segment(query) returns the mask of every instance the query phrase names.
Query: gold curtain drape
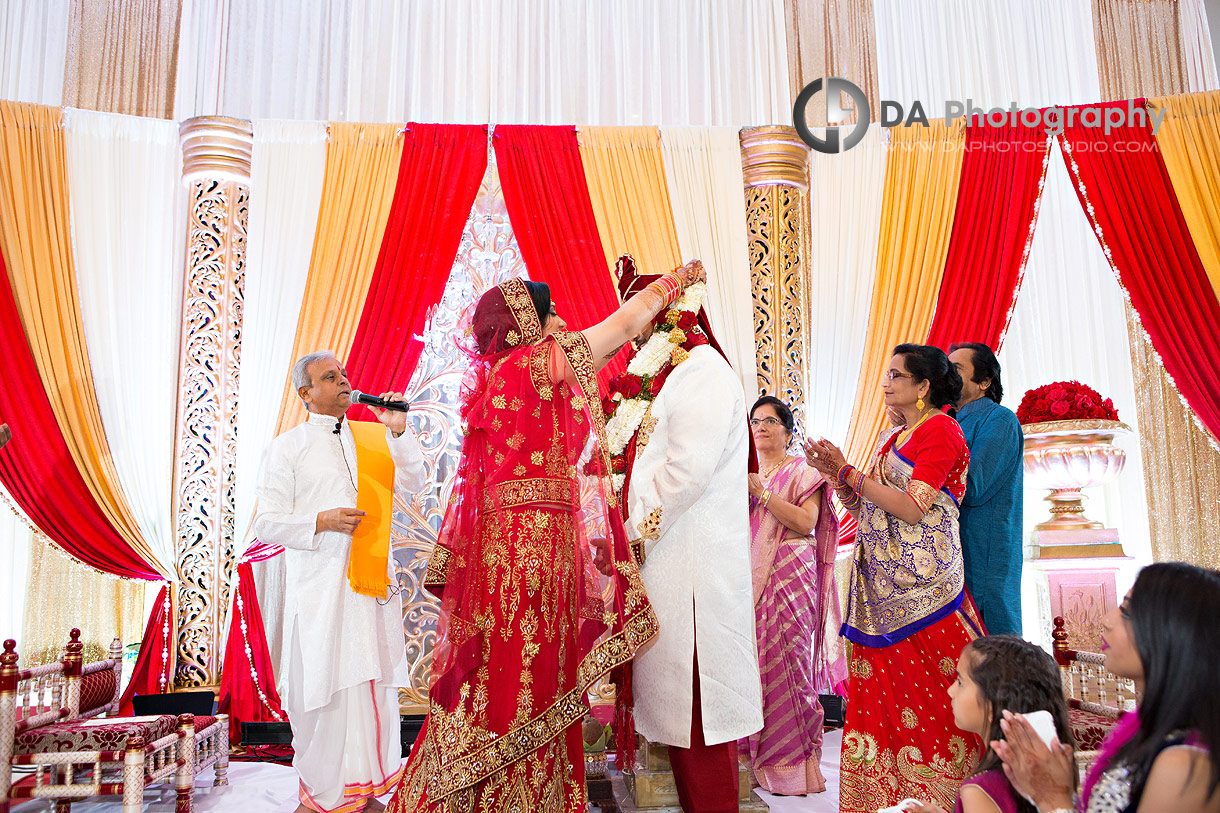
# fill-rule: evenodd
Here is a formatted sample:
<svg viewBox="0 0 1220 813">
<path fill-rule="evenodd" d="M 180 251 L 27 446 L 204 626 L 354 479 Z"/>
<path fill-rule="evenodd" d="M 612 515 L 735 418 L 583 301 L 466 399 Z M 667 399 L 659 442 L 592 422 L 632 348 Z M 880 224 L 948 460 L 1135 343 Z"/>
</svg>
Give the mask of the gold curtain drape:
<svg viewBox="0 0 1220 813">
<path fill-rule="evenodd" d="M 177 65 L 181 0 L 74 0 L 71 5 L 63 94 L 65 106 L 147 117 L 171 118 L 173 114 Z"/>
<path fill-rule="evenodd" d="M 20 317 L 55 417 L 73 459 L 94 498 L 118 532 L 151 567 L 160 568 L 157 560 L 144 540 L 120 486 L 100 415 L 78 300 L 75 270 L 70 242 L 69 198 L 61 109 L 0 100 L 0 241 Z"/>
<path fill-rule="evenodd" d="M 400 124 L 330 123 L 322 195 L 312 256 L 293 348 L 293 360 L 313 351 L 329 349 L 343 362 L 350 351 L 375 268 L 394 193 L 403 147 Z M 286 384 L 277 427 L 277 434 L 301 422 L 306 413 L 289 380 Z"/>
<path fill-rule="evenodd" d="M 124 644 L 138 643 L 143 635 L 145 582 L 112 577 L 81 564 L 59 550 L 41 534 L 33 534 L 30 563 L 30 588 L 27 593 L 19 652 L 22 666 L 27 667 L 59 660 L 72 628 L 80 628 L 86 661 L 104 659 L 116 634 Z"/>
<path fill-rule="evenodd" d="M 1148 99 L 1153 111 L 1164 111 L 1161 126 L 1155 138 L 1194 243 L 1214 291 L 1220 296 L 1220 141 L 1216 138 L 1220 131 L 1220 91 Z"/>
<path fill-rule="evenodd" d="M 642 274 L 663 274 L 683 264 L 672 213 L 663 161 L 660 133 L 655 127 L 599 127 L 579 130 L 578 141 L 593 210 L 609 268 L 613 269 L 618 257 L 625 253 L 633 255 Z"/>
<path fill-rule="evenodd" d="M 964 147 L 965 121 L 957 118 L 948 128 L 939 119 L 930 126 L 899 127 L 891 129 L 878 247 L 877 272 L 869 318 L 868 332 L 855 401 L 854 415 L 845 451 L 849 461 L 858 466 L 865 466 L 878 434 L 885 426 L 881 379 L 895 345 L 905 342 L 925 342 L 931 324 L 945 266 L 953 222 Z"/>
<path fill-rule="evenodd" d="M 792 104 L 806 84 L 820 77 L 841 77 L 858 85 L 866 94 L 875 120 L 879 113 L 877 49 L 873 0 L 785 0 L 786 28 Z M 806 113 L 811 126 L 826 126 L 824 105 L 811 105 Z M 854 123 L 855 117 L 850 115 L 845 123 Z"/>
<path fill-rule="evenodd" d="M 1209 567 L 1220 567 L 1220 552 L 1214 541 L 1220 533 L 1220 451 L 1210 434 L 1199 426 L 1165 371 L 1132 310 L 1128 308 L 1128 323 L 1136 399 L 1142 417 L 1140 439 L 1143 460 L 1153 554 L 1157 561 L 1182 560 Z M 1156 141 L 1196 249 L 1216 295 L 1220 297 L 1220 150 L 1215 142 L 1220 128 L 1220 92 L 1160 97 L 1148 100 L 1152 108 L 1165 113 Z"/>
<path fill-rule="evenodd" d="M 1191 413 L 1168 378 L 1151 345 L 1128 307 L 1128 323 L 1132 355 L 1134 383 L 1140 412 L 1140 441 L 1144 468 L 1153 556 L 1156 561 L 1184 560 L 1203 567 L 1220 568 L 1220 547 L 1215 543 L 1220 537 L 1220 453 L 1209 442 L 1210 435 L 1198 426 Z"/>
<path fill-rule="evenodd" d="M 1182 93 L 1187 91 L 1186 77 L 1176 0 L 1092 0 L 1095 43 L 1103 101 Z"/>
</svg>

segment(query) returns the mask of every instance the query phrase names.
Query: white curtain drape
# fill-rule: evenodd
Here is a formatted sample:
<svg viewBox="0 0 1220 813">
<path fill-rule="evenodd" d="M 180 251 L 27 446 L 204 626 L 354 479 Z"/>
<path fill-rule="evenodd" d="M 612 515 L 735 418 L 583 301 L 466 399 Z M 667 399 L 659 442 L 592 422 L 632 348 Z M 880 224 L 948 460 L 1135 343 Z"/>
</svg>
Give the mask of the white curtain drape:
<svg viewBox="0 0 1220 813">
<path fill-rule="evenodd" d="M 0 640 L 12 638 L 21 643 L 25 603 L 29 578 L 32 533 L 28 523 L 4 487 L 0 484 Z"/>
<path fill-rule="evenodd" d="M 285 381 L 290 372 L 292 349 L 310 262 L 321 197 L 326 157 L 327 128 L 323 122 L 255 121 L 252 156 L 242 346 L 242 365 L 235 491 L 236 531 L 238 540 L 243 540 L 253 515 L 257 480 L 263 452 L 274 435 Z"/>
<path fill-rule="evenodd" d="M 176 122 L 67 109 L 64 116 L 73 252 L 82 318 L 100 411 L 119 481 L 133 514 L 162 574 L 172 578 L 175 571 L 175 525 L 172 513 L 173 469 L 179 365 L 185 218 L 185 196 L 180 182 L 182 161 Z"/>
<path fill-rule="evenodd" d="M 810 220 L 813 234 L 809 264 L 810 278 L 810 304 L 807 321 L 810 337 L 806 400 L 807 430 L 810 437 L 824 437 L 840 445 L 845 442 L 851 420 L 861 361 L 864 350 L 876 272 L 877 250 L 884 191 L 886 149 L 881 128 L 873 126 L 853 149 L 835 156 L 811 152 Z"/>
<path fill-rule="evenodd" d="M 1137 433 L 1142 431 L 1134 387 L 1123 295 L 1083 211 L 1056 142 L 1047 173 L 1046 185 L 1023 286 L 1018 296 L 1010 328 L 999 355 L 1005 392 L 1004 404 L 1015 410 L 1027 389 L 1060 380 L 1077 380 L 1112 398 L 1121 419 Z M 1127 454 L 1125 470 L 1113 484 L 1087 489 L 1086 515 L 1118 530 L 1126 553 L 1142 563 L 1153 561 L 1140 444 L 1135 436 L 1119 442 Z M 1049 518 L 1044 490 L 1026 488 L 1026 528 Z"/>
<path fill-rule="evenodd" d="M 757 379 L 751 278 L 748 252 L 744 187 L 739 136 L 735 128 L 661 127 L 661 140 L 668 192 L 683 263 L 700 258 L 708 272 L 709 282 L 707 310 L 712 329 L 743 385 L 748 404 L 757 396 Z"/>
<path fill-rule="evenodd" d="M 674 125 L 741 126 L 789 122 L 791 115 L 783 0 L 705 0 L 574 2 L 567 0 L 507 0 L 490 4 L 476 0 L 271 0 L 259 3 L 184 1 L 177 91 L 177 118 L 217 113 L 245 118 L 603 125 Z"/>
<path fill-rule="evenodd" d="M 0 0 L 0 98 L 56 106 L 62 104 L 70 11 L 70 0 Z"/>
<path fill-rule="evenodd" d="M 932 0 L 875 0 L 879 87 L 882 98 L 900 102 L 908 112 L 912 102 L 919 99 L 929 117 L 944 117 L 946 100 L 972 101 L 979 107 L 1009 106 L 1012 101 L 1027 107 L 1094 102 L 1100 100 L 1090 0 Z"/>
<path fill-rule="evenodd" d="M 1205 8 L 1204 0 L 1178 0 L 1178 14 L 1181 45 L 1185 63 L 1187 88 L 1190 92 L 1199 92 L 1220 89 L 1210 27 Z"/>
</svg>

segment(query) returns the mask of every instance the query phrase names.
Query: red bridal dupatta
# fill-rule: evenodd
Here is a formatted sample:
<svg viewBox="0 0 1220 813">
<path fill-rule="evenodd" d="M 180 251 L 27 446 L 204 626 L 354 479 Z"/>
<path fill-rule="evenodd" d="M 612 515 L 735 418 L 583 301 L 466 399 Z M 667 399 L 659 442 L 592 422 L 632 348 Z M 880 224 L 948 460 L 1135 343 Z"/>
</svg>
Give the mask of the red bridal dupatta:
<svg viewBox="0 0 1220 813">
<path fill-rule="evenodd" d="M 578 722 L 588 710 L 586 691 L 603 675 L 626 662 L 657 633 L 658 623 L 629 550 L 611 486 L 594 362 L 587 342 L 581 333 L 565 332 L 542 339 L 536 311 L 524 282 L 515 278 L 485 293 L 473 316 L 474 359 L 463 386 L 462 415 L 466 431 L 453 492 L 425 583 L 442 597 L 432 668 L 429 714 L 390 812 L 453 809 L 499 809 L 511 801 L 524 810 L 585 810 L 583 751 Z M 614 576 L 602 577 L 593 566 L 591 539 L 609 539 Z"/>
</svg>

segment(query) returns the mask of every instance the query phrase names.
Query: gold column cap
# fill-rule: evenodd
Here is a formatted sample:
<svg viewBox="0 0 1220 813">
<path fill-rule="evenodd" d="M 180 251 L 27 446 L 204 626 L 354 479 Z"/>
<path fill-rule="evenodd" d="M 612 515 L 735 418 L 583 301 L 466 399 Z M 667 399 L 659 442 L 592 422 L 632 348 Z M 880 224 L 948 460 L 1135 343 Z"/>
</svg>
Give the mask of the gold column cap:
<svg viewBox="0 0 1220 813">
<path fill-rule="evenodd" d="M 747 188 L 772 185 L 792 186 L 806 192 L 809 187 L 808 148 L 793 127 L 780 125 L 745 128 L 740 133 L 745 185 Z"/>
<path fill-rule="evenodd" d="M 248 183 L 250 179 L 253 135 L 251 121 L 221 116 L 201 116 L 185 120 L 180 125 L 180 137 L 183 153 L 183 179 L 185 183 L 204 177 Z"/>
</svg>

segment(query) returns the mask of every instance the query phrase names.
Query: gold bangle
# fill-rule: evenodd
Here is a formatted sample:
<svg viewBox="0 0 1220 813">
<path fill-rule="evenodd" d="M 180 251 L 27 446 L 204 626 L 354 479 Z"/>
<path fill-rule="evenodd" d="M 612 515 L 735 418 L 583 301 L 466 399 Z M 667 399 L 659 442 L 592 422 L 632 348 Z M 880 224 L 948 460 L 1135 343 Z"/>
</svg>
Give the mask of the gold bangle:
<svg viewBox="0 0 1220 813">
<path fill-rule="evenodd" d="M 765 507 L 767 506 L 772 496 L 772 493 L 770 489 L 764 489 L 763 493 L 760 500 L 761 505 Z"/>
</svg>

